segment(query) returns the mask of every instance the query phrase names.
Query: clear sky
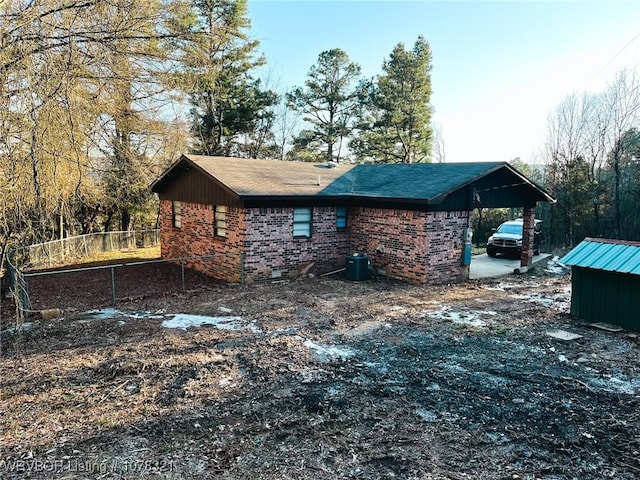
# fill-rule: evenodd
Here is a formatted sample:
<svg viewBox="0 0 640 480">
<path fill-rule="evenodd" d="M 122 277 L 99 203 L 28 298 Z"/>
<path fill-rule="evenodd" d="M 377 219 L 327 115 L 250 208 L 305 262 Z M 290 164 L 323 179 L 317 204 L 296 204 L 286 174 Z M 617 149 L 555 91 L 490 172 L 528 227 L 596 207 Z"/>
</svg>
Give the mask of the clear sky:
<svg viewBox="0 0 640 480">
<path fill-rule="evenodd" d="M 308 71 L 322 51 L 334 48 L 344 49 L 352 61 L 359 63 L 365 76 L 372 77 L 380 73 L 382 63 L 399 41 L 410 49 L 419 35 L 423 35 L 431 46 L 433 57 L 431 102 L 435 110 L 434 121 L 442 128 L 447 161 L 507 161 L 519 156 L 523 161 L 532 161 L 544 145 L 548 116 L 562 99 L 571 92 L 601 91 L 622 67 L 640 72 L 640 0 L 544 1 L 439 1 L 421 0 L 397 2 L 364 0 L 307 1 L 249 0 L 249 16 L 252 23 L 251 36 L 259 41 L 268 63 L 265 75 L 271 87 L 282 93 L 304 82 Z"/>
</svg>

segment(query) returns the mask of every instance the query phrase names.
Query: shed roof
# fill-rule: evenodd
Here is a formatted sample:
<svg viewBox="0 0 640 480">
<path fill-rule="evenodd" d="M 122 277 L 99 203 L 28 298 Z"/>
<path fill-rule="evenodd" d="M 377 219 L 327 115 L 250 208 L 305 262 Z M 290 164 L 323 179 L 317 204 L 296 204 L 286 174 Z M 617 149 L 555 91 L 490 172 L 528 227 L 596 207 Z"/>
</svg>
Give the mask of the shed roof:
<svg viewBox="0 0 640 480">
<path fill-rule="evenodd" d="M 627 273 L 640 275 L 640 242 L 633 242 L 618 240 L 595 238 L 585 238 L 582 242 L 564 256 L 559 262 L 565 265 L 589 268 L 613 272 Z"/>
<path fill-rule="evenodd" d="M 153 183 L 152 190 L 157 193 L 163 193 L 176 178 L 189 169 L 195 168 L 210 179 L 220 183 L 240 198 L 291 197 L 341 197 L 400 200 L 432 204 L 439 204 L 449 195 L 475 182 L 487 191 L 498 189 L 525 188 L 529 199 L 533 201 L 555 201 L 552 197 L 505 162 L 492 162 L 392 164 L 376 165 L 333 165 L 283 161 L 201 156 L 197 155 L 183 155 Z M 492 177 L 491 182 L 482 181 Z"/>
</svg>

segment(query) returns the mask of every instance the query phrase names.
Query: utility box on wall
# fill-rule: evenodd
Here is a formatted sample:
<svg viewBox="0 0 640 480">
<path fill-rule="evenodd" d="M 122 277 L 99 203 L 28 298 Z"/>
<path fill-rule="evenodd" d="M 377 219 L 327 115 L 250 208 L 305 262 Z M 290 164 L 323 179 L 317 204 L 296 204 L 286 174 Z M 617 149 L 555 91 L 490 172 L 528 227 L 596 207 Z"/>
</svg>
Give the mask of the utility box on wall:
<svg viewBox="0 0 640 480">
<path fill-rule="evenodd" d="M 462 264 L 465 265 L 470 265 L 472 256 L 472 244 L 470 243 L 465 243 L 463 249 L 463 257 Z"/>
<path fill-rule="evenodd" d="M 463 246 L 463 252 L 462 265 L 470 265 L 471 261 L 472 253 L 472 247 L 473 229 L 468 226 L 465 230 L 465 242 Z"/>
</svg>

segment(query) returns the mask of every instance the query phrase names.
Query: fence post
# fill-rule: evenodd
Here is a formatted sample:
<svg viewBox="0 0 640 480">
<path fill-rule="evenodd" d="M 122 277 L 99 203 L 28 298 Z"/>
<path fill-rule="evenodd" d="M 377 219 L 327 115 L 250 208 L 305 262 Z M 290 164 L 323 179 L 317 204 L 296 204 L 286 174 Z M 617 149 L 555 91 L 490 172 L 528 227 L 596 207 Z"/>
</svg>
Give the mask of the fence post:
<svg viewBox="0 0 640 480">
<path fill-rule="evenodd" d="M 112 298 L 113 304 L 115 307 L 116 303 L 116 299 L 115 280 L 115 267 L 112 266 L 110 270 L 111 270 L 111 278 Z"/>
<path fill-rule="evenodd" d="M 20 288 L 19 296 L 19 300 L 22 306 L 22 309 L 26 311 L 31 309 L 31 305 L 29 296 L 28 285 L 28 281 L 20 271 L 19 276 L 21 285 L 16 284 L 16 288 Z"/>
<path fill-rule="evenodd" d="M 7 280 L 9 283 L 9 288 L 13 290 L 13 295 L 18 314 L 24 317 L 24 312 L 30 310 L 31 306 L 28 291 L 28 284 L 25 276 L 24 275 L 13 262 L 15 262 L 15 249 L 11 253 L 14 257 L 12 261 L 8 252 L 6 257 L 7 273 Z"/>
</svg>

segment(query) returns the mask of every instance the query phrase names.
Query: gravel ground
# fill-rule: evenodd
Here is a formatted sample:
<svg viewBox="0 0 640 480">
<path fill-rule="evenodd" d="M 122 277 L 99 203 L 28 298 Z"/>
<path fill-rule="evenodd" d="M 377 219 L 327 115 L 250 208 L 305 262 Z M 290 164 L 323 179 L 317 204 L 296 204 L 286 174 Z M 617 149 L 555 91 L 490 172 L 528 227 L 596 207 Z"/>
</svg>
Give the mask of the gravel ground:
<svg viewBox="0 0 640 480">
<path fill-rule="evenodd" d="M 0 419 L 0 474 L 5 478 L 321 479 L 519 479 L 633 479 L 640 474 L 639 400 L 640 364 L 638 337 L 634 332 L 607 332 L 584 325 L 568 316 L 570 277 L 553 275 L 540 267 L 531 274 L 445 286 L 418 287 L 382 279 L 354 283 L 331 276 L 242 286 L 221 284 L 191 273 L 186 292 L 174 287 L 176 271 L 165 265 L 166 270 L 143 269 L 131 276 L 128 294 L 119 297 L 116 309 L 101 294 L 103 278 L 87 276 L 30 289 L 37 306 L 63 308 L 64 316 L 48 321 L 30 318 L 18 333 L 4 322 L 2 336 Z M 549 335 L 560 329 L 580 336 L 564 341 Z"/>
</svg>

